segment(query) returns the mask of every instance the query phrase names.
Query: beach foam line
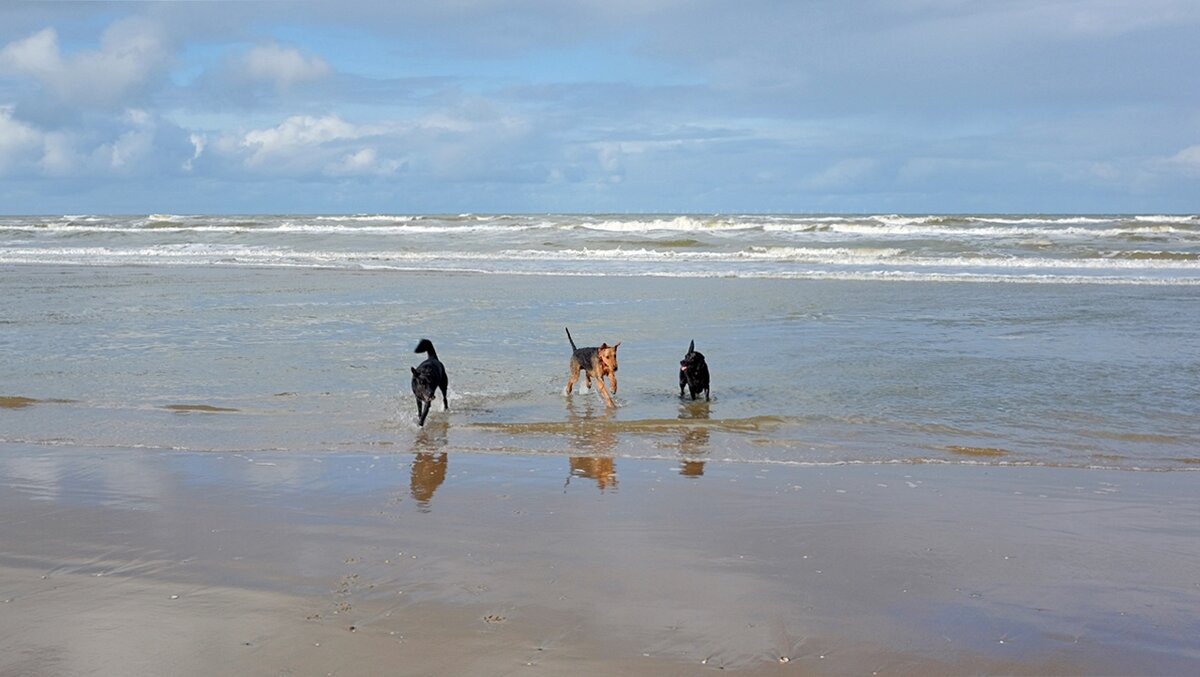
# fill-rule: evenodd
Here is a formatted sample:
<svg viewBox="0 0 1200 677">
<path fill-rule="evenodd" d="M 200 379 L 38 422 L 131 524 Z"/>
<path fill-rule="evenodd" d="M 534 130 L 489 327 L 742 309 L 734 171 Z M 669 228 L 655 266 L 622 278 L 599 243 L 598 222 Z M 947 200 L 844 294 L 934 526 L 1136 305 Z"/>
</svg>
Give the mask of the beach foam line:
<svg viewBox="0 0 1200 677">
<path fill-rule="evenodd" d="M 49 261 L 113 258 L 142 259 L 196 257 L 198 263 L 217 263 L 232 259 L 269 263 L 273 260 L 290 264 L 314 264 L 465 261 L 528 262 L 606 261 L 619 262 L 739 262 L 746 261 L 849 265 L 880 264 L 944 268 L 1099 269 L 1165 269 L 1200 270 L 1200 252 L 1135 250 L 1099 252 L 1091 257 L 1064 258 L 999 256 L 982 254 L 963 256 L 922 256 L 906 249 L 882 247 L 815 247 L 753 246 L 739 251 L 721 252 L 642 248 L 522 249 L 485 252 L 447 250 L 420 252 L 398 250 L 350 251 L 301 250 L 253 245 L 190 243 L 126 248 L 104 247 L 0 247 L 0 261 L 27 262 L 42 256 Z"/>
<path fill-rule="evenodd" d="M 513 253 L 431 252 L 300 252 L 260 247 L 190 244 L 121 250 L 109 248 L 0 248 L 0 264 L 118 267 L 123 266 L 198 266 L 330 270 L 354 270 L 407 273 L 447 273 L 560 277 L 631 277 L 828 280 L 900 282 L 972 282 L 1188 286 L 1200 284 L 1200 260 L 1112 259 L 966 259 L 794 260 L 739 254 L 656 252 L 612 255 L 601 252 L 590 259 L 614 266 L 611 270 L 565 265 L 582 259 L 550 255 L 540 258 Z M 659 265 L 632 267 L 648 261 Z M 1177 270 L 1177 275 L 1160 274 Z"/>
<path fill-rule="evenodd" d="M 184 225 L 177 221 L 166 221 L 135 224 L 84 224 L 68 223 L 6 224 L 0 225 L 0 231 L 40 233 L 52 232 L 78 234 L 97 233 L 126 233 L 135 234 L 141 232 L 166 233 L 215 233 L 230 234 L 245 233 L 268 234 L 359 235 L 387 235 L 504 232 L 514 232 L 545 227 L 537 224 L 487 224 L 433 225 L 412 223 L 388 225 L 335 225 L 296 223 L 266 224 L 259 222 L 249 222 L 222 224 Z"/>
<path fill-rule="evenodd" d="M 815 225 L 809 224 L 769 224 L 762 226 L 765 232 L 817 233 L 888 238 L 963 238 L 996 239 L 1017 238 L 1118 239 L 1168 235 L 1190 239 L 1200 238 L 1200 230 L 1167 224 L 1159 224 L 1135 226 L 1119 226 L 1101 229 L 1073 226 L 1059 227 L 979 226 L 949 226 L 922 222 L 901 223 L 834 222 Z"/>
<path fill-rule="evenodd" d="M 225 263 L 240 262 L 331 265 L 384 264 L 400 262 L 538 262 L 600 261 L 623 262 L 715 262 L 719 263 L 758 262 L 800 263 L 824 265 L 866 265 L 883 264 L 898 267 L 997 269 L 1037 269 L 1061 271 L 1076 269 L 1103 270 L 1200 270 L 1200 252 L 1135 250 L 1098 252 L 1093 256 L 1065 258 L 1003 256 L 980 254 L 960 256 L 924 256 L 907 249 L 883 247 L 820 247 L 752 246 L 742 250 L 723 252 L 644 248 L 520 249 L 487 252 L 444 250 L 419 252 L 398 250 L 348 251 L 301 250 L 257 245 L 187 243 L 124 248 L 110 247 L 26 247 L 0 246 L 0 261 L 30 263 L 42 260 L 49 263 L 68 262 L 86 263 L 108 259 L 150 263 L 157 259 L 195 258 L 196 263 Z"/>
</svg>

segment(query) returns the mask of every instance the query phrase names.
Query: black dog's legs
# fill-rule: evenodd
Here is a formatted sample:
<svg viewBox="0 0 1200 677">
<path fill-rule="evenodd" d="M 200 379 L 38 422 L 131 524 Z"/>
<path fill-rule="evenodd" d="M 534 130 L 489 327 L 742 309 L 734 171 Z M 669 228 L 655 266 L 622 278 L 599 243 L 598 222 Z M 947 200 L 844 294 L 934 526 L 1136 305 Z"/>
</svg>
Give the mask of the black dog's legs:
<svg viewBox="0 0 1200 677">
<path fill-rule="evenodd" d="M 443 403 L 445 412 L 449 410 L 447 396 L 447 384 L 443 384 L 439 386 L 442 394 Z"/>
<path fill-rule="evenodd" d="M 424 424 L 431 407 L 431 401 L 426 401 L 422 403 L 418 399 L 419 426 L 423 427 Z"/>
</svg>

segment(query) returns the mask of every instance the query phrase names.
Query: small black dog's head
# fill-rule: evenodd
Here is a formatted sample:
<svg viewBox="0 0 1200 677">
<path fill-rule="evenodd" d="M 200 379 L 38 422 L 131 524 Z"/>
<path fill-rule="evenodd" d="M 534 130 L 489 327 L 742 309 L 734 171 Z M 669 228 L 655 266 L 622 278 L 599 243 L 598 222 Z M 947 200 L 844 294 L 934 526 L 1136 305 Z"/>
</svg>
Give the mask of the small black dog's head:
<svg viewBox="0 0 1200 677">
<path fill-rule="evenodd" d="M 690 391 L 694 401 L 698 394 L 703 392 L 707 402 L 709 387 L 709 373 L 704 355 L 696 351 L 694 347 L 694 340 L 689 345 L 688 351 L 680 362 L 679 382 L 680 388 L 680 397 L 683 397 L 685 387 Z"/>
<path fill-rule="evenodd" d="M 703 364 L 705 359 L 702 353 L 695 351 L 694 340 L 689 344 L 688 351 L 680 362 L 681 372 L 687 372 L 701 364 Z"/>
</svg>

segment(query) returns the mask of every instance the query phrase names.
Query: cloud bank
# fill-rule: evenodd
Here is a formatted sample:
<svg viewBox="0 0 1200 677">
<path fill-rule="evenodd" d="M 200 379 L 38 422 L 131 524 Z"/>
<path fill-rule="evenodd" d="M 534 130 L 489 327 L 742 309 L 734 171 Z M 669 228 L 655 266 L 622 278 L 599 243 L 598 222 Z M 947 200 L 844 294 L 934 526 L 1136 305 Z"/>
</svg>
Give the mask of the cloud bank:
<svg viewBox="0 0 1200 677">
<path fill-rule="evenodd" d="M 1184 65 L 1199 62 L 1200 6 L 1189 0 L 1149 0 L 1143 3 L 1070 0 L 925 0 L 731 4 L 712 0 L 559 3 L 546 0 L 461 0 L 452 3 L 358 2 L 339 3 L 8 3 L 0 7 L 0 195 L 6 212 L 357 212 L 572 211 L 798 212 L 1199 211 L 1200 75 Z"/>
</svg>

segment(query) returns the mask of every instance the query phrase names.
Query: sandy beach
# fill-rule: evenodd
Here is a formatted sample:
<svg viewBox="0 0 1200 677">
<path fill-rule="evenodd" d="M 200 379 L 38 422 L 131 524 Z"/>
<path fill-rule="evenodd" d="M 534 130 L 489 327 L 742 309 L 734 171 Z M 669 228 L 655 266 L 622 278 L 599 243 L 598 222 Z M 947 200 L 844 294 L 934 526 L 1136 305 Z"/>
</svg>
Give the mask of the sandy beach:
<svg viewBox="0 0 1200 677">
<path fill-rule="evenodd" d="M 596 277 L 168 265 L 0 267 L 5 379 L 0 400 L 0 675 L 696 675 L 1192 675 L 1200 661 L 1200 502 L 1197 497 L 1197 296 L 1188 285 L 951 283 L 625 276 Z M 611 408 L 594 391 L 562 395 L 569 352 L 565 326 L 582 345 L 620 340 L 620 389 Z M 439 404 L 419 428 L 408 386 L 418 338 L 431 337 L 450 372 L 449 412 Z M 677 363 L 693 338 L 714 372 L 711 402 L 679 398 Z M 94 237 L 174 238 L 193 234 L 135 228 Z"/>
<path fill-rule="evenodd" d="M 1200 581 L 1195 563 L 1200 524 L 1194 473 L 910 464 L 801 467 L 569 457 L 445 453 L 417 446 L 414 454 L 167 454 L 135 450 L 12 448 L 0 464 L 0 508 L 4 517 L 0 555 L 0 675 L 279 675 L 707 674 L 856 675 L 870 674 L 1185 675 L 1200 662 Z"/>
</svg>

